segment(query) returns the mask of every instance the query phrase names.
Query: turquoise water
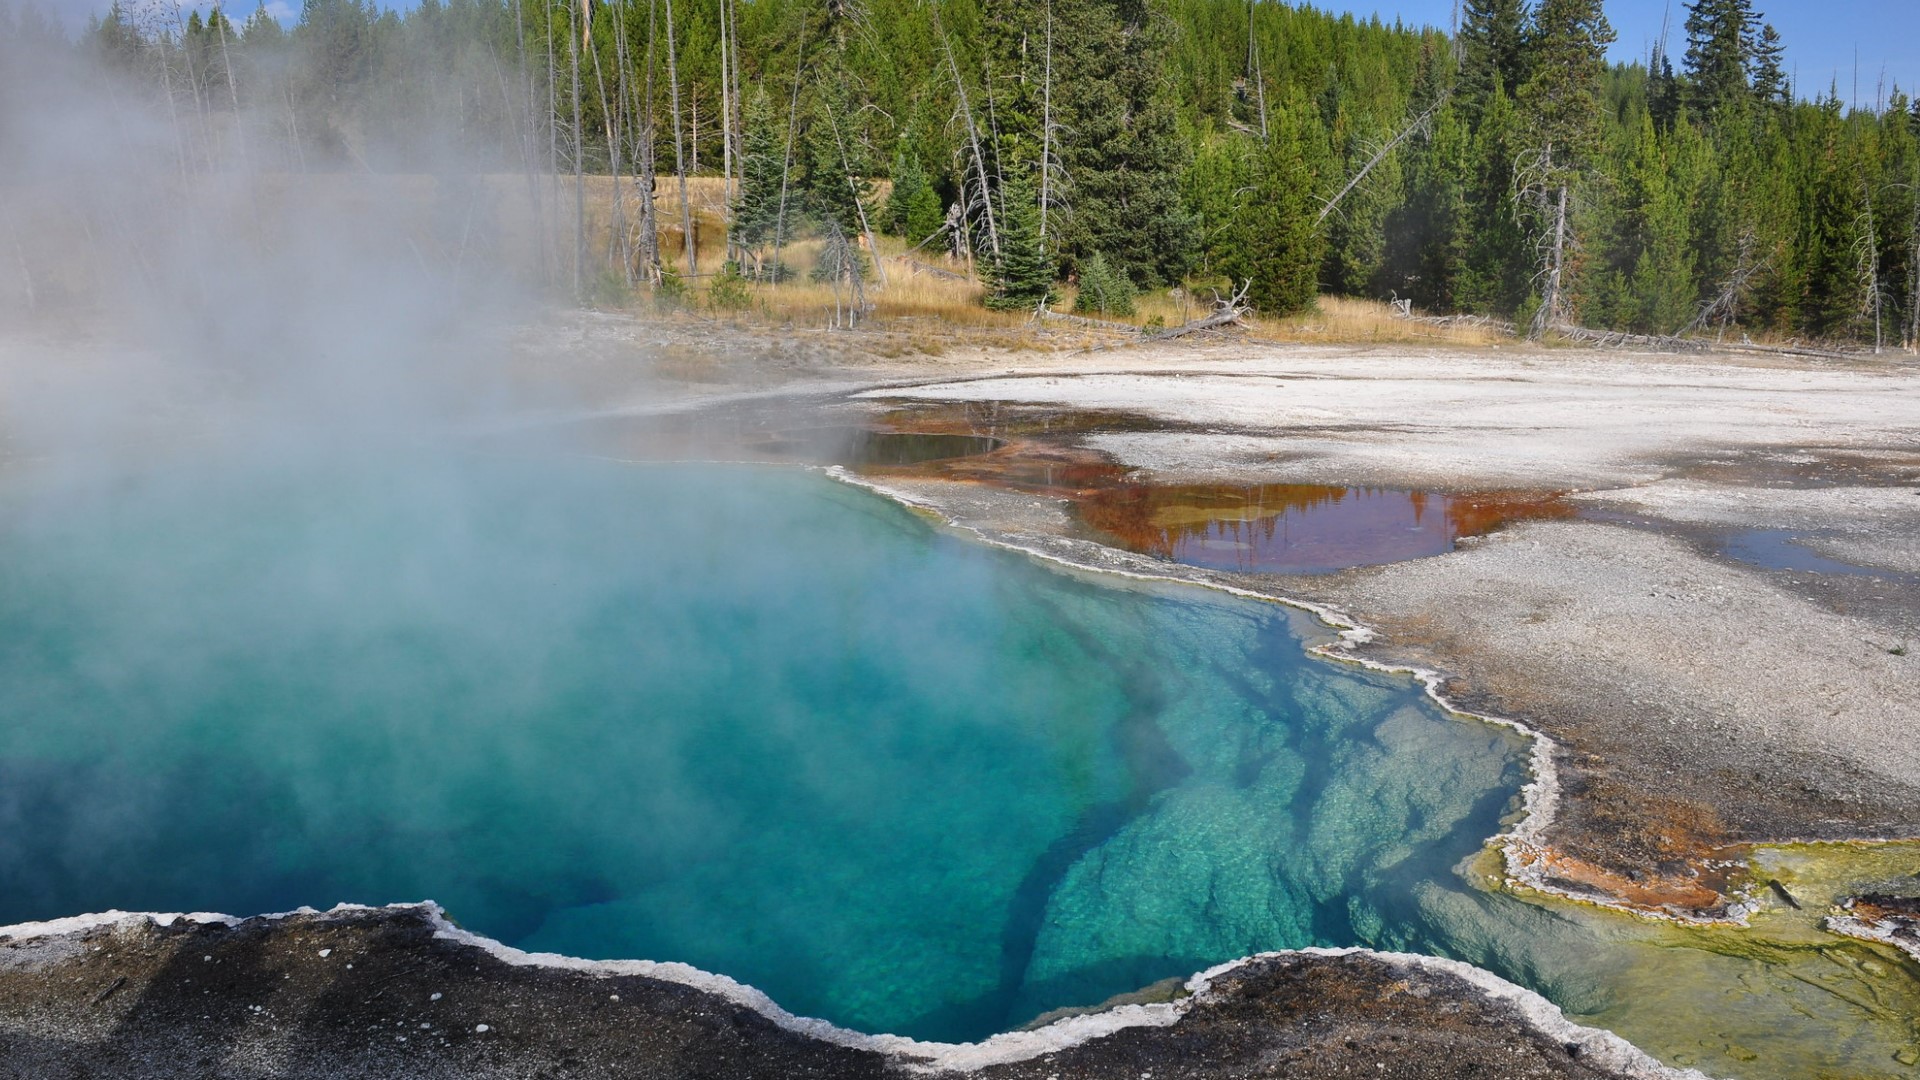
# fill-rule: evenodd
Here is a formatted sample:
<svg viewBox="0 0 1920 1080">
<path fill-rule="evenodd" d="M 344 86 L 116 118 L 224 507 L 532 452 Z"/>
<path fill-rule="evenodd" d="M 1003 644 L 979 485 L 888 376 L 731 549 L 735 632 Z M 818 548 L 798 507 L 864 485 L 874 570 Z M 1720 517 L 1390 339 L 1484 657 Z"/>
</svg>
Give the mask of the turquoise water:
<svg viewBox="0 0 1920 1080">
<path fill-rule="evenodd" d="M 0 923 L 103 909 L 256 911 L 436 898 L 465 926 L 533 951 L 685 961 L 760 986 L 787 1008 L 865 1030 L 972 1039 L 1257 950 L 1319 943 L 1446 949 L 1492 900 L 1464 889 L 1452 868 L 1495 832 L 1523 776 L 1511 734 L 1441 717 L 1406 683 L 1306 658 L 1288 610 L 1199 590 L 1095 581 L 942 533 L 887 501 L 799 470 L 412 455 L 162 471 L 10 492 L 0 507 Z"/>
</svg>

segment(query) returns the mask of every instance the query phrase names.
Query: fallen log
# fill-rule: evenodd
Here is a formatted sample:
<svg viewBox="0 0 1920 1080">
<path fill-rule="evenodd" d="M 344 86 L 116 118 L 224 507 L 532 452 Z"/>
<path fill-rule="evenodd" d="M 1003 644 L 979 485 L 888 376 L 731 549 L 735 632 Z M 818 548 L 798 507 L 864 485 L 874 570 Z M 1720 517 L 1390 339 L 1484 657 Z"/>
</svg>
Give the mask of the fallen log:
<svg viewBox="0 0 1920 1080">
<path fill-rule="evenodd" d="M 1145 335 L 1142 341 L 1153 342 L 1171 340 L 1194 333 L 1217 329 L 1230 325 L 1242 325 L 1245 317 L 1251 310 L 1245 300 L 1250 285 L 1248 281 L 1230 297 L 1224 299 L 1215 294 L 1215 310 L 1210 314 L 1178 326 Z"/>
<path fill-rule="evenodd" d="M 960 281 L 964 282 L 970 280 L 967 275 L 928 264 L 901 255 L 893 257 L 896 262 L 904 266 L 912 273 L 929 275 L 943 280 Z"/>
<path fill-rule="evenodd" d="M 1044 322 L 1058 322 L 1089 329 L 1100 330 L 1131 335 L 1139 333 L 1140 328 L 1133 324 L 1098 319 L 1058 312 L 1043 306 L 1035 310 L 1035 316 Z"/>
</svg>

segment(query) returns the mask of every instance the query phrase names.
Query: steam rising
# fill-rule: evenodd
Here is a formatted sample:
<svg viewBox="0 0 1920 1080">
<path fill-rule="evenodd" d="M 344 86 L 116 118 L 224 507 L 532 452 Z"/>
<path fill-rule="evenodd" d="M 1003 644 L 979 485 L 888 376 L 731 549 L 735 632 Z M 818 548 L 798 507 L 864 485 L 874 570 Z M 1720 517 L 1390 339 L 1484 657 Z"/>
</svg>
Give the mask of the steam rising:
<svg viewBox="0 0 1920 1080">
<path fill-rule="evenodd" d="M 200 33 L 197 62 L 169 8 L 118 9 L 114 26 L 75 45 L 34 16 L 0 11 L 0 437 L 0 462 L 76 455 L 139 461 L 226 433 L 225 451 L 256 460 L 264 444 L 290 448 L 419 435 L 514 405 L 505 376 L 502 328 L 533 310 L 544 259 L 525 218 L 530 179 L 501 174 L 504 119 L 483 124 L 440 109 L 428 89 L 392 133 L 354 130 L 355 117 L 317 97 L 320 35 L 252 36 Z M 374 172 L 370 160 L 402 170 Z"/>
</svg>

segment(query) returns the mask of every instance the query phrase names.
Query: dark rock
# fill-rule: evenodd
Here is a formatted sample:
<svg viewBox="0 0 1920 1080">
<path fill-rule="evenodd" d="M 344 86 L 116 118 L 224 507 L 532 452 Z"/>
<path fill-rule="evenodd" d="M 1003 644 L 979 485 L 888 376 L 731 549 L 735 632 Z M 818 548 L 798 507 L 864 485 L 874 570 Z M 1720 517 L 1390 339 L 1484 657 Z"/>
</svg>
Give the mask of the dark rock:
<svg viewBox="0 0 1920 1080">
<path fill-rule="evenodd" d="M 859 1035 L 779 1013 L 754 992 L 671 964 L 542 964 L 453 928 L 431 904 L 211 922 L 129 916 L 0 933 L 0 1078 L 310 1077 L 492 1080 L 497 1077 L 841 1078 L 976 1075 L 994 1080 L 1171 1077 L 1584 1078 L 1667 1075 L 1666 1071 L 1612 1035 L 1573 1026 L 1545 1001 L 1462 964 L 1358 951 L 1269 954 L 1218 969 L 1178 1001 L 1068 1019 L 1046 1029 L 959 1047 Z"/>
</svg>

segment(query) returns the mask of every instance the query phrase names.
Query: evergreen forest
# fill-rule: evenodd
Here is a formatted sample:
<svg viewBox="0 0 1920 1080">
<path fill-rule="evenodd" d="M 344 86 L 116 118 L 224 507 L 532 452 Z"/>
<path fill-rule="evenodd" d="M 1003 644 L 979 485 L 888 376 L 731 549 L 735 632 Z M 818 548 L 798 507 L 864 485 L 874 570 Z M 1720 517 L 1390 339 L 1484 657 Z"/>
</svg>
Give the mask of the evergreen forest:
<svg viewBox="0 0 1920 1080">
<path fill-rule="evenodd" d="M 1920 102 L 1889 86 L 1875 108 L 1846 108 L 1835 87 L 1792 85 L 1790 49 L 1749 0 L 1688 0 L 1672 42 L 1631 65 L 1605 60 L 1613 35 L 1600 0 L 1464 0 L 1458 30 L 1404 27 L 1267 0 L 431 0 L 388 12 L 365 0 L 305 0 L 296 23 L 124 0 L 74 37 L 29 8 L 0 13 L 0 33 L 22 54 L 77 56 L 109 67 L 172 116 L 181 175 L 230 165 L 285 172 L 435 173 L 455 161 L 492 173 L 612 178 L 613 231 L 588 238 L 586 216 L 557 199 L 551 226 L 573 246 L 554 283 L 563 290 L 611 272 L 638 290 L 678 287 L 692 275 L 735 289 L 805 271 L 857 283 L 876 275 L 874 234 L 888 234 L 985 282 L 984 303 L 1011 312 L 1052 306 L 1070 281 L 1082 316 L 1122 315 L 1143 290 L 1215 288 L 1269 314 L 1309 309 L 1323 293 L 1407 302 L 1424 313 L 1485 315 L 1535 335 L 1597 329 L 1647 335 L 1755 336 L 1889 348 L 1920 346 Z M 692 177 L 718 178 L 726 193 L 724 263 L 697 265 L 691 230 L 656 220 L 656 194 Z M 788 267 L 782 252 L 798 237 L 819 241 L 818 266 Z M 32 94 L 18 63 L 0 93 Z"/>
</svg>

